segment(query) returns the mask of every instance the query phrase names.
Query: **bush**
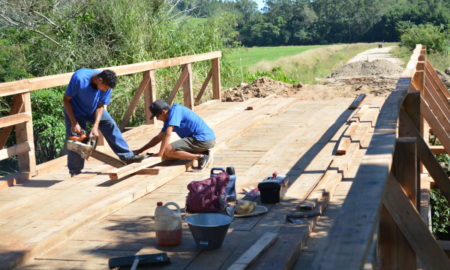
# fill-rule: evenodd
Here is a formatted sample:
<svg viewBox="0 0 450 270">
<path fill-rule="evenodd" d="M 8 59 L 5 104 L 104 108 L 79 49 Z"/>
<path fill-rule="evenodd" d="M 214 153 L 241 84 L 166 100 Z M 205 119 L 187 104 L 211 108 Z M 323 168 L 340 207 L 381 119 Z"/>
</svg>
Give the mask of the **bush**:
<svg viewBox="0 0 450 270">
<path fill-rule="evenodd" d="M 403 30 L 401 37 L 401 45 L 413 50 L 417 44 L 427 45 L 427 52 L 447 52 L 448 48 L 450 45 L 450 31 L 446 30 L 443 26 L 436 26 L 429 24 L 425 24 L 423 25 L 413 26 L 407 29 Z"/>
<path fill-rule="evenodd" d="M 436 189 L 431 189 L 431 197 L 432 219 L 432 232 L 436 234 L 443 233 L 449 233 L 450 225 L 450 208 L 447 200 L 440 190 Z"/>
</svg>

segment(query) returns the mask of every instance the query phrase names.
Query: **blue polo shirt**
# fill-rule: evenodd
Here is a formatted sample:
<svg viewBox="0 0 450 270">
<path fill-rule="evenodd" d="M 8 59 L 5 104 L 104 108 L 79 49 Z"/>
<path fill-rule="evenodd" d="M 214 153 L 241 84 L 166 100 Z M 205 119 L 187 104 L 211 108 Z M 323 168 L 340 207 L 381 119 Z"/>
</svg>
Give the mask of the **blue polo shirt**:
<svg viewBox="0 0 450 270">
<path fill-rule="evenodd" d="M 91 79 L 93 75 L 100 73 L 100 71 L 92 69 L 87 68 L 83 68 L 74 72 L 65 93 L 65 94 L 73 99 L 70 100 L 73 110 L 75 116 L 92 116 L 97 108 L 99 104 L 108 105 L 110 101 L 111 88 L 104 92 L 95 88 L 91 83 Z"/>
<path fill-rule="evenodd" d="M 169 109 L 168 120 L 164 124 L 162 131 L 165 132 L 168 126 L 173 126 L 175 131 L 180 138 L 192 137 L 199 141 L 207 141 L 215 139 L 215 134 L 209 127 L 204 120 L 200 118 L 197 114 L 188 108 L 182 105 L 176 104 Z"/>
</svg>

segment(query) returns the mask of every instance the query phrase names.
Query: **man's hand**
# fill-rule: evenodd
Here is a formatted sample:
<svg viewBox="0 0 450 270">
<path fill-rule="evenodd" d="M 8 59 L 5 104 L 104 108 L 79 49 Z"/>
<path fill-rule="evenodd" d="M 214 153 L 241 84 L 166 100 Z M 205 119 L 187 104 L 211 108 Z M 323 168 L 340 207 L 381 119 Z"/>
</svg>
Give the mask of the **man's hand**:
<svg viewBox="0 0 450 270">
<path fill-rule="evenodd" d="M 137 150 L 133 150 L 132 152 L 136 155 L 140 154 L 140 153 L 143 151 L 139 149 Z"/>
<path fill-rule="evenodd" d="M 91 131 L 89 136 L 91 137 L 91 136 L 95 138 L 99 137 L 99 132 L 98 127 L 93 127 Z"/>
<path fill-rule="evenodd" d="M 74 126 L 73 124 L 71 127 L 71 131 L 74 133 L 79 134 L 81 135 L 83 132 L 78 122 L 76 122 Z"/>
</svg>

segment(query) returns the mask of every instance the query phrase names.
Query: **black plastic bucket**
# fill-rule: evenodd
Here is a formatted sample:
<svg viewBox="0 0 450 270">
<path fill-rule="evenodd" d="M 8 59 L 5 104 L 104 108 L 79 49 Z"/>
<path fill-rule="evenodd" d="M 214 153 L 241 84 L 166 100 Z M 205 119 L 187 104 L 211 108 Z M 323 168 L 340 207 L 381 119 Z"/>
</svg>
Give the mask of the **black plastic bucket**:
<svg viewBox="0 0 450 270">
<path fill-rule="evenodd" d="M 212 250 L 220 248 L 222 244 L 226 234 L 229 226 L 232 221 L 231 217 L 226 215 L 214 213 L 206 213 L 202 214 L 198 214 L 187 217 L 185 220 L 188 224 L 194 239 L 196 243 L 198 248 L 204 250 Z"/>
</svg>

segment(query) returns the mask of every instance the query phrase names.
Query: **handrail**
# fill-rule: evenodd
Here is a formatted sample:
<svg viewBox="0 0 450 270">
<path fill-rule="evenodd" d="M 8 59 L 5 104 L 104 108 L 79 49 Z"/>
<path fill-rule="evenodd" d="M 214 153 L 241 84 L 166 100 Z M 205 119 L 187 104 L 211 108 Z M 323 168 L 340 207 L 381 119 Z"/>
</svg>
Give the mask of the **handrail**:
<svg viewBox="0 0 450 270">
<path fill-rule="evenodd" d="M 427 269 L 450 269 L 450 261 L 434 239 L 417 210 L 417 194 L 420 194 L 420 176 L 418 172 L 417 157 L 421 160 L 439 187 L 450 193 L 450 182 L 447 176 L 442 176 L 442 171 L 422 137 L 420 130 L 420 105 L 422 93 L 412 90 L 422 90 L 424 85 L 423 66 L 426 51 L 423 46 L 417 45 L 405 70 L 397 83 L 395 91 L 391 93 L 382 108 L 377 121 L 372 139 L 338 217 L 328 236 L 328 244 L 314 260 L 315 269 L 362 269 L 368 260 L 374 238 L 381 251 L 380 258 L 376 258 L 383 269 L 416 269 L 416 254 Z M 405 257 L 399 260 L 398 254 Z M 407 162 L 407 156 L 413 158 Z M 397 205 L 403 205 L 400 209 Z"/>
<path fill-rule="evenodd" d="M 31 176 L 36 175 L 36 163 L 35 159 L 30 92 L 42 89 L 66 85 L 68 84 L 73 72 L 21 80 L 12 82 L 0 83 L 0 97 L 10 96 L 14 96 L 14 103 L 8 116 L 0 117 L 0 161 L 18 154 L 20 175 L 23 178 L 27 179 Z M 220 85 L 220 65 L 221 51 L 216 51 L 195 55 L 191 55 L 159 60 L 150 61 L 114 67 L 99 68 L 99 70 L 109 69 L 114 71 L 118 76 L 139 73 L 143 74 L 142 80 L 130 103 L 121 122 L 120 127 L 122 131 L 128 123 L 142 95 L 145 97 L 145 119 L 146 124 L 152 124 L 151 114 L 149 110 L 149 106 L 156 98 L 155 69 L 177 66 L 183 66 L 182 70 L 187 71 L 182 73 L 178 84 L 171 93 L 171 104 L 180 86 L 183 86 L 184 105 L 192 109 L 194 106 L 192 63 L 208 60 L 211 60 L 211 68 L 195 100 L 198 104 L 207 84 L 212 81 L 212 98 L 221 100 Z M 7 139 L 15 126 L 17 144 L 3 150 Z"/>
</svg>

